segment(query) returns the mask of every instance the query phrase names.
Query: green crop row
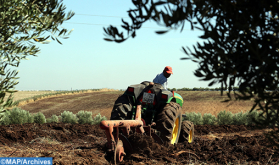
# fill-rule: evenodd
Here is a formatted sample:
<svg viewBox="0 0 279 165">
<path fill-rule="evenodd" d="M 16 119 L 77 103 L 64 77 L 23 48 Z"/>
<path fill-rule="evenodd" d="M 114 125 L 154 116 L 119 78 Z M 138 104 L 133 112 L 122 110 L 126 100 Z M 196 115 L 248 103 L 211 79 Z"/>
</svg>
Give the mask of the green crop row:
<svg viewBox="0 0 279 165">
<path fill-rule="evenodd" d="M 232 112 L 226 111 L 225 110 L 220 112 L 217 115 L 217 117 L 211 114 L 207 113 L 205 113 L 202 117 L 201 113 L 197 113 L 193 112 L 187 113 L 186 111 L 185 116 L 187 117 L 183 117 L 183 120 L 188 120 L 192 122 L 196 125 L 206 125 L 204 124 L 211 125 L 250 125 L 255 124 L 255 121 L 257 121 L 261 119 L 262 117 L 258 111 L 254 111 L 250 112 L 249 111 L 245 112 L 246 113 L 241 112 L 234 114 Z"/>
<path fill-rule="evenodd" d="M 75 123 L 84 124 L 92 124 L 90 125 L 99 124 L 102 120 L 106 120 L 106 117 L 100 115 L 100 113 L 93 118 L 92 117 L 92 112 L 84 111 L 79 111 L 76 115 L 69 111 L 65 111 L 59 116 L 53 115 L 49 118 L 45 118 L 44 114 L 40 112 L 34 114 L 30 114 L 29 112 L 16 107 L 11 110 L 7 110 L 1 113 L 0 114 L 0 125 L 20 124 L 29 123 L 38 123 L 42 124 L 47 123 L 66 123 L 77 124 Z M 249 112 L 242 112 L 234 114 L 225 110 L 218 113 L 217 117 L 211 114 L 205 113 L 202 117 L 201 113 L 189 112 L 191 113 L 186 113 L 182 120 L 188 120 L 192 122 L 196 125 L 250 125 L 255 124 L 255 121 L 260 120 L 262 117 L 259 112 L 255 111 Z"/>
<path fill-rule="evenodd" d="M 37 123 L 41 124 L 48 123 L 66 123 L 77 124 L 75 123 L 84 124 L 92 124 L 90 125 L 99 124 L 102 120 L 106 120 L 106 117 L 100 115 L 100 113 L 93 118 L 92 117 L 92 112 L 84 111 L 80 111 L 76 114 L 72 114 L 74 113 L 68 111 L 64 111 L 60 116 L 54 115 L 52 115 L 52 117 L 46 119 L 43 113 L 39 112 L 34 114 L 30 114 L 28 111 L 20 109 L 21 108 L 13 108 L 12 110 L 8 110 L 0 114 L 0 125 L 20 124 L 29 123 Z"/>
</svg>

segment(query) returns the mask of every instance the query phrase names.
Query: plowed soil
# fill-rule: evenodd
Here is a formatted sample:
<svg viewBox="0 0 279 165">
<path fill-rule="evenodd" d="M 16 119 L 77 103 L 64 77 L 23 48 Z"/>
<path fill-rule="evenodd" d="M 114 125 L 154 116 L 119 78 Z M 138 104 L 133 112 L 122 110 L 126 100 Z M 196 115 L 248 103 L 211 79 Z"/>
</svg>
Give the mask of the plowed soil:
<svg viewBox="0 0 279 165">
<path fill-rule="evenodd" d="M 146 136 L 138 134 L 130 135 L 129 139 L 133 146 L 133 151 L 130 156 L 125 158 L 120 164 L 187 164 L 254 164 L 272 164 L 279 160 L 278 158 L 272 157 L 273 153 L 272 149 L 266 147 L 269 143 L 262 134 L 268 129 L 256 130 L 252 127 L 223 125 L 225 126 L 196 126 L 195 131 L 195 138 L 194 142 L 190 144 L 187 142 L 179 143 L 175 146 L 166 144 L 162 145 L 157 144 L 150 138 Z M 18 125 L 0 126 L 0 157 L 53 157 L 53 164 L 62 164 L 66 165 L 71 164 L 112 164 L 112 156 L 107 154 L 105 146 L 106 140 L 104 131 L 100 129 L 98 125 L 62 124 L 28 124 Z"/>
<path fill-rule="evenodd" d="M 195 138 L 193 143 L 183 142 L 173 146 L 166 144 L 160 145 L 154 142 L 151 138 L 138 134 L 133 134 L 129 138 L 133 146 L 133 152 L 128 156 L 120 164 L 129 164 L 133 165 L 142 164 L 226 164 L 274 164 L 279 163 L 279 159 L 273 156 L 273 149 L 267 147 L 268 141 L 264 136 L 270 129 L 257 129 L 252 126 L 246 126 L 242 125 L 238 126 L 227 125 L 219 126 L 195 126 Z M 89 125 L 52 123 L 50 124 L 31 124 L 0 126 L 0 157 L 53 157 L 53 164 L 113 164 L 112 156 L 107 154 L 105 145 L 107 140 L 104 131 L 100 129 L 98 125 Z M 90 111 L 95 115 L 99 113 L 109 118 L 112 107 L 116 98 L 124 92 L 97 92 L 95 93 L 86 93 L 75 95 L 53 97 L 40 100 L 25 105 L 20 108 L 30 111 L 32 113 L 40 112 L 44 113 L 46 117 L 51 117 L 52 114 L 60 115 L 65 110 L 76 113 L 81 110 Z M 243 110 L 249 110 L 252 104 L 252 101 L 241 102 L 237 101 L 228 103 L 221 103 L 227 97 L 221 97 L 219 92 L 208 93 L 194 92 L 185 93 L 181 93 L 184 99 L 183 112 L 192 111 L 204 113 L 217 113 L 224 110 L 236 112 Z"/>
</svg>

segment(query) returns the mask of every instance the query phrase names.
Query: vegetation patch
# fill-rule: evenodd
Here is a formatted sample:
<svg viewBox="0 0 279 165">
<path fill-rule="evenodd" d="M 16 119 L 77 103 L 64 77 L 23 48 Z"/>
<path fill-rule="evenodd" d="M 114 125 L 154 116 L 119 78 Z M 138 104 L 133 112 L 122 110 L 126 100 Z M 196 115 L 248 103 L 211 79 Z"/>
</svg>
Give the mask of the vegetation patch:
<svg viewBox="0 0 279 165">
<path fill-rule="evenodd" d="M 84 124 L 89 124 L 93 125 L 98 124 L 103 120 L 107 120 L 106 117 L 100 115 L 100 113 L 94 117 L 94 120 L 92 117 L 92 112 L 80 111 L 76 114 L 72 114 L 74 113 L 68 111 L 64 111 L 60 116 L 54 115 L 53 115 L 49 118 L 45 118 L 45 116 L 42 112 L 34 113 L 36 114 L 31 114 L 27 111 L 19 108 L 14 108 L 11 110 L 6 110 L 5 112 L 1 113 L 0 125 L 20 124 L 31 123 L 37 123 L 41 124 L 48 123 L 66 123 L 77 124 L 75 123 Z"/>
<path fill-rule="evenodd" d="M 192 122 L 196 125 L 252 125 L 256 124 L 257 121 L 262 120 L 260 119 L 264 117 L 257 111 L 256 111 L 248 112 L 250 111 L 244 112 L 246 113 L 241 112 L 234 114 L 231 112 L 225 110 L 220 112 L 219 112 L 216 117 L 213 115 L 209 113 L 205 113 L 202 117 L 201 113 L 190 112 L 190 113 L 185 112 L 185 117 L 183 117 L 183 120 L 188 120 Z"/>
<path fill-rule="evenodd" d="M 77 114 L 78 122 L 80 124 L 92 124 L 93 122 L 92 116 L 92 112 L 79 111 Z"/>
<path fill-rule="evenodd" d="M 46 119 L 43 113 L 39 112 L 33 115 L 34 117 L 34 123 L 42 124 L 46 123 Z"/>
</svg>

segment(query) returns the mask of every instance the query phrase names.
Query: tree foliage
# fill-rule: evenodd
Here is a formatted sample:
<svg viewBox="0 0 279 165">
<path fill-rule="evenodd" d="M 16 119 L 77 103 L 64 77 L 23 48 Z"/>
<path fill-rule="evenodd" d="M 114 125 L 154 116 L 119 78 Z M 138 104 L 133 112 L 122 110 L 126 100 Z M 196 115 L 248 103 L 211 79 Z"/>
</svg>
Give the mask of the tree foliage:
<svg viewBox="0 0 279 165">
<path fill-rule="evenodd" d="M 40 50 L 37 43 L 48 43 L 49 39 L 54 40 L 61 44 L 62 44 L 58 38 L 66 39 L 71 31 L 61 27 L 62 23 L 70 19 L 75 14 L 72 12 L 65 13 L 66 8 L 62 3 L 62 1 L 54 0 L 0 0 L 0 65 L 0 73 L 1 77 L 0 88 L 0 108 L 2 112 L 7 107 L 12 105 L 12 96 L 10 95 L 8 100 L 4 102 L 4 98 L 7 92 L 11 93 L 15 92 L 14 86 L 19 83 L 15 80 L 18 79 L 16 70 L 11 70 L 12 67 L 18 67 L 21 61 L 22 60 L 27 59 L 27 56 L 36 56 Z"/>
<path fill-rule="evenodd" d="M 137 32 L 146 21 L 152 20 L 167 28 L 165 31 L 158 31 L 157 34 L 162 34 L 172 29 L 183 29 L 186 22 L 190 23 L 191 29 L 201 30 L 203 33 L 200 37 L 205 42 L 193 44 L 193 49 L 186 47 L 181 47 L 187 56 L 181 59 L 189 59 L 199 64 L 194 74 L 202 80 L 209 81 L 209 86 L 217 83 L 221 84 L 221 88 L 228 88 L 228 96 L 231 100 L 230 94 L 233 86 L 238 86 L 239 93 L 235 94 L 236 98 L 244 100 L 254 98 L 255 104 L 250 111 L 254 110 L 256 106 L 260 107 L 258 110 L 262 112 L 261 116 L 264 117 L 257 123 L 260 125 L 278 125 L 279 119 L 278 115 L 279 104 L 278 106 L 279 98 L 278 87 L 279 81 L 278 77 L 279 63 L 279 56 L 278 52 L 279 44 L 278 40 L 279 34 L 279 3 L 275 1 L 260 0 L 256 2 L 251 0 L 225 0 L 221 1 L 217 0 L 167 0 L 155 1 L 131 0 L 136 8 L 128 10 L 128 14 L 131 20 L 131 23 L 124 21 L 122 27 L 126 33 L 125 35 L 112 25 L 103 29 L 108 37 L 104 39 L 108 41 L 122 42 L 126 40 L 130 37 L 135 37 Z M 270 139 L 279 149 L 279 130 L 271 135 Z"/>
</svg>

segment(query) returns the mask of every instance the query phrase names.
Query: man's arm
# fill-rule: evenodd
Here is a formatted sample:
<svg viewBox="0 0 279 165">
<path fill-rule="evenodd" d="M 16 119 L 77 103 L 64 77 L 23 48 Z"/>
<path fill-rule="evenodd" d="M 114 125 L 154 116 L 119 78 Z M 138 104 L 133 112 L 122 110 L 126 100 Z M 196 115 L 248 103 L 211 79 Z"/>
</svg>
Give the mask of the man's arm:
<svg viewBox="0 0 279 165">
<path fill-rule="evenodd" d="M 153 80 L 154 83 L 158 83 L 158 75 L 156 75 L 156 76 Z"/>
</svg>

